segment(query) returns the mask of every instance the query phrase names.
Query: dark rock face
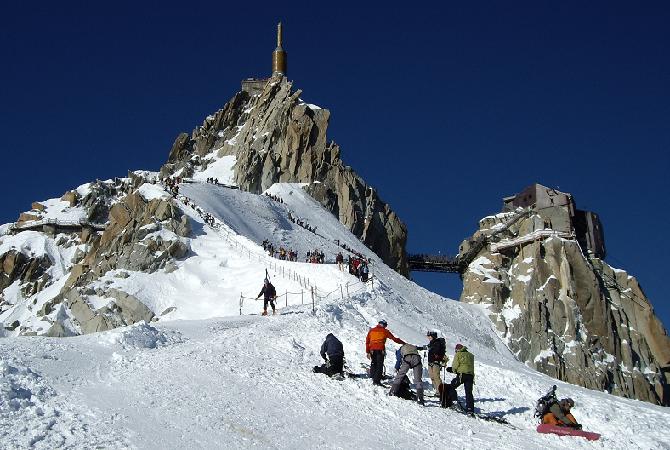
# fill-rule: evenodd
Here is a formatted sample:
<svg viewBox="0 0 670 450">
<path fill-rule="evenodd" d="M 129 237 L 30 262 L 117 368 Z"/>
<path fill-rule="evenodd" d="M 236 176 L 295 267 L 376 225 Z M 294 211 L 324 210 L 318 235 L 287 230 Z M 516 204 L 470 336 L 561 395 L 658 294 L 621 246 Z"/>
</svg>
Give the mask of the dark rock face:
<svg viewBox="0 0 670 450">
<path fill-rule="evenodd" d="M 245 92 L 238 93 L 221 110 L 207 118 L 202 125 L 194 130 L 189 139 L 185 133 L 177 137 L 167 164 L 161 170 L 161 176 L 181 175 L 187 176 L 206 168 L 214 156 L 236 155 L 235 183 L 242 189 L 259 194 L 277 182 L 292 182 L 309 183 L 308 192 L 335 216 L 390 266 L 404 274 L 408 274 L 405 250 L 407 231 L 405 226 L 387 204 L 382 201 L 376 191 L 340 160 L 340 147 L 333 142 L 328 142 L 326 132 L 331 112 L 302 102 L 299 97 L 302 91 L 293 91 L 291 83 L 281 76 L 273 76 L 259 95 L 251 96 Z"/>
<path fill-rule="evenodd" d="M 571 216 L 562 204 L 553 210 L 532 210 L 502 233 L 493 235 L 520 212 L 510 211 L 480 220 L 480 228 L 470 242 L 482 236 L 489 236 L 488 243 L 472 261 L 463 276 L 464 286 L 461 301 L 488 305 L 491 319 L 510 349 L 520 360 L 542 372 L 568 382 L 658 404 L 667 404 L 670 400 L 666 398 L 668 385 L 663 369 L 670 363 L 670 339 L 635 278 L 620 269 L 614 269 L 579 244 Z M 468 242 L 464 242 L 462 249 L 468 249 Z"/>
</svg>

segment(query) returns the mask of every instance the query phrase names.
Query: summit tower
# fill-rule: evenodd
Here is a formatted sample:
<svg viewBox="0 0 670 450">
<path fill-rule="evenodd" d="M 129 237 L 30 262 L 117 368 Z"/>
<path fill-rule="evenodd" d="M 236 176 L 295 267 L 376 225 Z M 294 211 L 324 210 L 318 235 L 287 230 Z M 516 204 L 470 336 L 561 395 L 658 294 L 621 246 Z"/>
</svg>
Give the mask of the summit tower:
<svg viewBox="0 0 670 450">
<path fill-rule="evenodd" d="M 272 75 L 281 74 L 286 76 L 287 72 L 287 54 L 284 50 L 282 46 L 282 25 L 280 21 L 277 26 L 277 46 L 272 55 Z"/>
</svg>

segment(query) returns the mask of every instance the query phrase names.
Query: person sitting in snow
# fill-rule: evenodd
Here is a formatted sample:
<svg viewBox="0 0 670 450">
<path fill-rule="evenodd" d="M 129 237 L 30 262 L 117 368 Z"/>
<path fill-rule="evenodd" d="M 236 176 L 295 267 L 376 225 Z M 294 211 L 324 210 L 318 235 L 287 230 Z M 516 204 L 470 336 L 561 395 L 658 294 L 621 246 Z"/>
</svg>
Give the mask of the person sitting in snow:
<svg viewBox="0 0 670 450">
<path fill-rule="evenodd" d="M 329 376 L 331 376 L 343 373 L 344 357 L 343 344 L 330 332 L 326 337 L 321 347 L 320 352 L 322 358 L 324 359 L 325 363 L 320 366 L 316 366 L 313 368 L 313 372 L 318 373 L 323 373 Z"/>
<path fill-rule="evenodd" d="M 555 402 L 549 407 L 549 411 L 542 417 L 542 423 L 545 424 L 570 427 L 572 428 L 581 429 L 582 427 L 570 412 L 571 408 L 575 405 L 574 401 L 570 398 L 563 398 L 559 402 Z"/>
<path fill-rule="evenodd" d="M 264 305 L 262 314 L 263 316 L 267 315 L 267 307 L 269 302 L 271 304 L 273 315 L 277 313 L 276 312 L 274 300 L 276 299 L 276 290 L 268 278 L 264 278 L 264 285 L 262 289 L 256 298 L 258 299 L 262 294 L 264 297 Z"/>
</svg>

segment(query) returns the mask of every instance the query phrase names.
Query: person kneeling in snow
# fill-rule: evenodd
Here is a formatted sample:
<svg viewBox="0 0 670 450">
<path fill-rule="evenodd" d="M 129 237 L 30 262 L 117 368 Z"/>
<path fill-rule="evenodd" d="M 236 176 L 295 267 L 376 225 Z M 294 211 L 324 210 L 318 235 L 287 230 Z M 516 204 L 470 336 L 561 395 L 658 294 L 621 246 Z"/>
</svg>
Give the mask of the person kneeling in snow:
<svg viewBox="0 0 670 450">
<path fill-rule="evenodd" d="M 546 424 L 569 427 L 577 429 L 581 429 L 582 427 L 570 412 L 571 408 L 574 407 L 574 401 L 570 398 L 564 398 L 559 401 L 554 403 L 549 407 L 549 411 L 542 417 L 542 423 Z"/>
<path fill-rule="evenodd" d="M 326 337 L 321 347 L 320 352 L 322 358 L 324 359 L 325 363 L 320 366 L 316 366 L 312 369 L 314 373 L 323 373 L 329 376 L 343 373 L 344 358 L 343 345 L 331 332 Z"/>
</svg>

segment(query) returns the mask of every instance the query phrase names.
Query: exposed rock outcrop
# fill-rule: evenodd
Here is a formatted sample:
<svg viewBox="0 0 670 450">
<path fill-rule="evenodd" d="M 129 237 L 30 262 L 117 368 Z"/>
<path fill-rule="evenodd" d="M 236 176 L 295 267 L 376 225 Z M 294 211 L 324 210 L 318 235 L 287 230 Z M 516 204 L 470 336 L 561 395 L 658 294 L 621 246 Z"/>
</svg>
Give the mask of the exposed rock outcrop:
<svg viewBox="0 0 670 450">
<path fill-rule="evenodd" d="M 551 190 L 546 203 L 539 196 L 524 205 L 508 205 L 507 211 L 481 220 L 479 229 L 472 238 L 462 244 L 460 253 L 464 256 L 476 241 L 484 239 L 487 244 L 470 257 L 471 261 L 463 277 L 464 286 L 461 301 L 487 305 L 493 322 L 517 358 L 544 373 L 569 382 L 619 395 L 667 405 L 668 382 L 665 378 L 663 369 L 670 364 L 670 339 L 635 278 L 621 270 L 612 268 L 594 253 L 604 253 L 604 240 L 599 222 L 595 227 L 583 227 L 576 218 L 582 215 L 574 206 L 571 195 Z M 546 188 L 536 185 L 539 193 Z M 521 209 L 509 210 L 515 206 Z"/>
<path fill-rule="evenodd" d="M 167 163 L 161 170 L 161 176 L 188 176 L 202 170 L 222 156 L 232 155 L 236 157 L 234 181 L 242 189 L 259 194 L 277 182 L 292 182 L 309 183 L 308 192 L 334 215 L 389 265 L 404 274 L 408 274 L 405 250 L 407 231 L 405 226 L 387 204 L 382 201 L 377 192 L 340 159 L 340 147 L 327 139 L 326 132 L 330 115 L 328 110 L 304 103 L 300 98 L 301 90 L 292 90 L 292 84 L 280 75 L 274 75 L 258 95 L 252 96 L 243 91 L 238 93 L 218 112 L 208 117 L 191 135 L 180 134 L 175 141 Z"/>
<path fill-rule="evenodd" d="M 155 176 L 131 172 L 128 177 L 105 181 L 98 181 L 80 187 L 80 192 L 70 191 L 64 197 L 74 210 L 64 212 L 98 223 L 95 227 L 89 225 L 62 227 L 59 233 L 17 230 L 19 235 L 2 237 L 6 244 L 0 257 L 0 313 L 8 312 L 4 328 L 25 335 L 44 334 L 50 336 L 64 336 L 101 331 L 142 321 L 150 321 L 155 314 L 136 297 L 97 281 L 110 271 L 123 269 L 131 271 L 152 272 L 174 266 L 174 261 L 188 255 L 191 224 L 171 196 L 160 187 L 150 183 Z M 14 325 L 11 309 L 28 299 L 36 320 Z M 61 289 L 38 301 L 35 295 L 53 283 L 54 275 L 56 279 L 67 277 Z M 51 219 L 49 208 L 32 205 L 37 219 Z M 7 301 L 4 289 L 16 282 L 19 294 L 12 294 L 12 301 Z M 107 224 L 103 232 L 99 231 L 99 224 Z M 62 205 L 57 205 L 58 212 L 63 214 Z M 44 328 L 44 323 L 51 324 L 49 328 Z"/>
</svg>

